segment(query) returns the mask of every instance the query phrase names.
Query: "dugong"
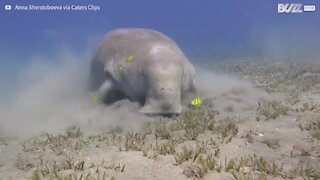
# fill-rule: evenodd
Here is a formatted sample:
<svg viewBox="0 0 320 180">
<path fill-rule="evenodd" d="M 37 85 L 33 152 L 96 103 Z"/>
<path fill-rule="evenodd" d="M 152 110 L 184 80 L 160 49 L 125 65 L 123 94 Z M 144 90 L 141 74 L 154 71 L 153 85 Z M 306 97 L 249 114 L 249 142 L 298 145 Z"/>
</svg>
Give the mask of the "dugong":
<svg viewBox="0 0 320 180">
<path fill-rule="evenodd" d="M 95 92 L 98 99 L 105 103 L 111 103 L 123 98 L 128 98 L 132 101 L 139 102 L 142 106 L 139 111 L 146 114 L 177 114 L 181 113 L 183 100 L 189 93 L 195 93 L 196 89 L 194 85 L 195 69 L 183 52 L 173 40 L 167 36 L 155 30 L 139 28 L 124 28 L 122 29 L 117 29 L 107 33 L 102 41 L 97 47 L 91 60 L 90 79 L 90 85 L 91 91 Z"/>
</svg>

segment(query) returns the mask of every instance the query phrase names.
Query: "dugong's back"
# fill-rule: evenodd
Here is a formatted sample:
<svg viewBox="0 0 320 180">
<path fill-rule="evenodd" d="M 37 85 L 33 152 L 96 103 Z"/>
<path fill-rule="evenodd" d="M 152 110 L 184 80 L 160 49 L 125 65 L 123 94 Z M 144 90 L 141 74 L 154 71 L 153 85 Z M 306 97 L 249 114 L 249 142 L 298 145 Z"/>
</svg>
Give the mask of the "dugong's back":
<svg viewBox="0 0 320 180">
<path fill-rule="evenodd" d="M 101 61 L 105 61 L 105 58 L 111 56 L 115 54 L 119 54 L 141 51 L 145 50 L 149 47 L 155 44 L 159 44 L 164 45 L 173 49 L 181 51 L 173 40 L 161 33 L 150 29 L 134 28 L 129 28 L 125 29 L 119 29 L 112 31 L 107 34 L 102 42 L 96 51 L 95 55 L 94 60 Z M 142 54 L 145 55 L 147 54 Z"/>
<path fill-rule="evenodd" d="M 135 60 L 143 61 L 134 65 L 142 66 L 145 62 L 152 58 L 150 53 L 155 45 L 162 46 L 173 51 L 182 57 L 178 59 L 184 59 L 188 61 L 181 50 L 175 42 L 171 39 L 165 35 L 159 32 L 150 29 L 136 28 L 127 28 L 123 29 L 119 29 L 111 31 L 107 33 L 103 40 L 99 45 L 95 51 L 91 64 L 91 77 L 92 77 L 90 81 L 91 85 L 91 90 L 98 88 L 104 80 L 105 72 L 104 66 L 110 61 L 114 60 L 115 61 L 125 58 L 120 56 L 132 54 L 134 52 L 135 56 Z M 165 64 L 175 64 L 181 67 L 181 61 L 172 61 Z M 162 61 L 169 60 L 163 58 Z M 139 67 L 135 67 L 133 68 L 139 69 Z M 189 62 L 185 62 L 189 64 Z"/>
</svg>

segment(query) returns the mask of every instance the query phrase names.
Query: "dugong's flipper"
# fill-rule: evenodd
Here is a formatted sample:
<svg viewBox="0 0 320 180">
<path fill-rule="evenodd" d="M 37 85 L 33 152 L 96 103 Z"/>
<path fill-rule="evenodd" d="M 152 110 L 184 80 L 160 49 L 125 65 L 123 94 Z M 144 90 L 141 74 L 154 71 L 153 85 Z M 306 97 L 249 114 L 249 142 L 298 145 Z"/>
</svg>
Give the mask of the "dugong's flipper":
<svg viewBox="0 0 320 180">
<path fill-rule="evenodd" d="M 112 81 L 110 80 L 105 80 L 101 86 L 99 88 L 96 93 L 96 95 L 98 100 L 103 102 L 104 101 L 105 101 L 108 95 L 108 94 L 112 94 L 115 90 L 115 88 Z"/>
<path fill-rule="evenodd" d="M 116 87 L 113 82 L 113 80 L 107 79 L 109 80 L 105 80 L 99 88 L 96 93 L 96 99 L 107 104 L 110 104 L 114 102 L 122 99 L 126 97 L 126 95 L 117 88 Z"/>
</svg>

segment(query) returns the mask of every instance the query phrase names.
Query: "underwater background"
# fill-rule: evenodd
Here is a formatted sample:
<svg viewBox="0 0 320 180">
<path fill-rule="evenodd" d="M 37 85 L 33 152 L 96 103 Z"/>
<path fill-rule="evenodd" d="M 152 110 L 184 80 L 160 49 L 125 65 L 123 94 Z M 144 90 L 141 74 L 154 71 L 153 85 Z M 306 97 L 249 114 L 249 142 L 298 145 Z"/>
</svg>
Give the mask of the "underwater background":
<svg viewBox="0 0 320 180">
<path fill-rule="evenodd" d="M 193 0 L 163 0 L 159 1 L 141 0 L 132 1 L 128 0 L 43 0 L 21 0 L 17 1 L 1 0 L 0 5 L 0 81 L 2 85 L 0 91 L 8 91 L 19 71 L 29 64 L 30 60 L 37 59 L 47 62 L 56 61 L 61 52 L 66 50 L 75 54 L 83 60 L 89 62 L 94 49 L 106 32 L 117 28 L 130 27 L 152 28 L 165 34 L 175 40 L 192 62 L 215 61 L 228 58 L 255 57 L 261 57 L 287 59 L 293 59 L 301 61 L 310 60 L 319 60 L 320 54 L 320 13 L 317 9 L 320 4 L 319 0 L 285 0 L 281 1 L 269 0 L 258 1 L 254 0 L 231 1 L 219 0 L 203 0 L 199 1 Z M 14 5 L 87 5 L 92 4 L 100 7 L 100 11 L 5 11 L 3 7 L 7 4 Z M 278 3 L 302 3 L 302 5 L 316 5 L 316 11 L 299 13 L 277 13 Z"/>
<path fill-rule="evenodd" d="M 281 14 L 277 13 L 278 3 L 301 3 L 305 5 L 316 5 L 316 9 L 320 4 L 319 0 L 286 0 L 282 1 L 268 0 L 261 1 L 249 0 L 237 1 L 213 0 L 204 0 L 200 1 L 192 0 L 177 0 L 173 1 L 167 0 L 158 1 L 140 0 L 133 1 L 125 0 L 108 0 L 104 1 L 98 0 L 25 0 L 13 1 L 5 0 L 0 2 L 1 7 L 5 4 L 18 5 L 73 5 L 87 5 L 91 4 L 100 6 L 100 11 L 5 11 L 1 8 L 0 25 L 0 58 L 22 61 L 36 54 L 53 56 L 63 46 L 79 52 L 93 49 L 106 32 L 116 28 L 129 27 L 136 27 L 151 28 L 162 32 L 177 41 L 186 54 L 193 57 L 224 57 L 250 55 L 261 55 L 291 57 L 302 56 L 319 57 L 320 27 L 320 15 L 318 11 L 312 12 Z"/>
</svg>

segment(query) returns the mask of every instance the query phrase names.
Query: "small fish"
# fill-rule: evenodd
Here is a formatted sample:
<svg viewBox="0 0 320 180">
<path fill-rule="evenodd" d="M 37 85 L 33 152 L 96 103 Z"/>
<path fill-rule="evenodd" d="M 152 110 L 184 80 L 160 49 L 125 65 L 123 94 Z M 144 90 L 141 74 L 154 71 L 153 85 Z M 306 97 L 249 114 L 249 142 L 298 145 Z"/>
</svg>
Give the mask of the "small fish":
<svg viewBox="0 0 320 180">
<path fill-rule="evenodd" d="M 99 101 L 98 100 L 98 99 L 97 95 L 93 95 L 92 97 L 92 101 L 95 102 Z"/>
<path fill-rule="evenodd" d="M 124 69 L 125 68 L 121 65 L 119 65 L 118 64 L 117 69 L 118 72 L 122 72 Z"/>
<path fill-rule="evenodd" d="M 192 105 L 196 107 L 201 107 L 202 105 L 202 99 L 199 97 L 194 98 L 191 102 L 191 106 Z"/>
<path fill-rule="evenodd" d="M 134 60 L 134 56 L 133 55 L 129 55 L 126 60 L 127 63 L 135 61 Z"/>
</svg>

